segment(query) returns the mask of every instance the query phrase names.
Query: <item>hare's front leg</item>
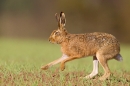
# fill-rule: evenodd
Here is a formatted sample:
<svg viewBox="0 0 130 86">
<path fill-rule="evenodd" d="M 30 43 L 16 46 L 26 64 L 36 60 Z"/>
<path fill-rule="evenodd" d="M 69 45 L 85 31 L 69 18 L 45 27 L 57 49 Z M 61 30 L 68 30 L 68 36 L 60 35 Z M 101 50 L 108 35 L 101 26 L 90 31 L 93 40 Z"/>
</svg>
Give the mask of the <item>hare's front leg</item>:
<svg viewBox="0 0 130 86">
<path fill-rule="evenodd" d="M 54 65 L 55 64 L 59 63 L 62 58 L 60 58 L 56 60 L 51 62 L 46 65 L 41 67 L 41 69 L 46 70 L 50 67 Z"/>
<path fill-rule="evenodd" d="M 60 67 L 62 71 L 65 69 L 65 63 L 74 59 L 78 59 L 75 57 L 69 57 L 61 62 L 61 66 Z"/>
<path fill-rule="evenodd" d="M 54 65 L 59 63 L 64 60 L 68 57 L 67 55 L 63 54 L 62 57 L 54 61 L 49 63 L 46 65 L 41 67 L 41 69 L 45 70 Z"/>
<path fill-rule="evenodd" d="M 93 71 L 91 72 L 92 73 L 86 76 L 87 79 L 92 78 L 98 74 L 98 61 L 96 57 L 97 56 L 93 56 Z"/>
</svg>

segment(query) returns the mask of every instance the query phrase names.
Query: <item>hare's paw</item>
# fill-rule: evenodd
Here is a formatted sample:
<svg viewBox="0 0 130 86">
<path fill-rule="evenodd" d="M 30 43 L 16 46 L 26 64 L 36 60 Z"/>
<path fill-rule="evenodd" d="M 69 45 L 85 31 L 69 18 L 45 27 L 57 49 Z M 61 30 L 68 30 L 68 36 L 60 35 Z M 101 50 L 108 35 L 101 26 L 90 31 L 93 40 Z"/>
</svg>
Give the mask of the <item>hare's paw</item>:
<svg viewBox="0 0 130 86">
<path fill-rule="evenodd" d="M 62 72 L 65 68 L 66 67 L 62 64 L 60 67 L 60 68 Z"/>
<path fill-rule="evenodd" d="M 102 81 L 106 80 L 110 78 L 110 74 L 105 74 L 107 75 L 103 75 L 103 76 L 98 79 Z"/>
<path fill-rule="evenodd" d="M 85 76 L 86 79 L 90 79 L 93 78 L 89 75 Z"/>
<path fill-rule="evenodd" d="M 107 79 L 106 77 L 100 77 L 99 80 L 103 81 Z"/>
<path fill-rule="evenodd" d="M 46 66 L 42 66 L 41 69 L 46 70 L 50 67 L 47 65 Z"/>
</svg>

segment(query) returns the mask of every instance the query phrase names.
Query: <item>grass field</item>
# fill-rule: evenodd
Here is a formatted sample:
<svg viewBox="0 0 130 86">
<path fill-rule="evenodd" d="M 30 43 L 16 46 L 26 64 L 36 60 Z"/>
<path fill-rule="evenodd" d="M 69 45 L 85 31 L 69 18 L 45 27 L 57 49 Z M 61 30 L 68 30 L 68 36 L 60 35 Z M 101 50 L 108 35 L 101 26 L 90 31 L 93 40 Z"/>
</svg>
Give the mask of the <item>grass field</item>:
<svg viewBox="0 0 130 86">
<path fill-rule="evenodd" d="M 54 60 L 59 58 L 62 55 L 60 51 L 60 46 L 55 44 L 52 44 L 47 41 L 41 40 L 43 41 L 37 40 L 28 40 L 10 39 L 0 38 L 0 86 L 130 86 L 130 46 L 121 44 L 121 53 L 123 57 L 123 62 L 119 62 L 115 60 L 113 60 L 109 61 L 109 64 L 112 74 L 109 80 L 103 81 L 102 82 L 97 79 L 103 74 L 103 70 L 101 66 L 99 66 L 99 74 L 93 79 L 88 80 L 84 79 L 80 79 L 79 77 L 82 77 L 88 74 L 92 71 L 92 57 L 89 57 L 72 61 L 67 63 L 66 65 L 66 69 L 64 71 L 60 71 L 59 68 L 59 64 L 54 66 L 47 70 L 41 70 L 40 67 Z"/>
</svg>

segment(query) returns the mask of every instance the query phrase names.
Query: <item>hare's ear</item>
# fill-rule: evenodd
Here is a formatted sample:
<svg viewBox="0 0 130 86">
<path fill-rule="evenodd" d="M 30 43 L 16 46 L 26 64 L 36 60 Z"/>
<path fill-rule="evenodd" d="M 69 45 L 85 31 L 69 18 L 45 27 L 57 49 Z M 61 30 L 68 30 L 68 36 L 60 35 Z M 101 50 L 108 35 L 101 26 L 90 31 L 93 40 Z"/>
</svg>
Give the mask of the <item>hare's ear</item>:
<svg viewBox="0 0 130 86">
<path fill-rule="evenodd" d="M 61 12 L 60 15 L 60 21 L 59 21 L 62 26 L 65 26 L 66 22 L 66 20 L 64 12 Z"/>
<path fill-rule="evenodd" d="M 60 18 L 59 16 L 56 12 L 55 16 L 58 23 Z"/>
<path fill-rule="evenodd" d="M 61 21 L 60 17 L 56 12 L 55 16 L 58 24 L 58 27 L 61 27 L 61 22 L 59 21 Z"/>
<path fill-rule="evenodd" d="M 62 11 L 59 16 L 56 12 L 55 16 L 58 23 L 58 27 L 62 27 L 60 28 L 64 27 L 66 22 L 65 15 Z"/>
</svg>

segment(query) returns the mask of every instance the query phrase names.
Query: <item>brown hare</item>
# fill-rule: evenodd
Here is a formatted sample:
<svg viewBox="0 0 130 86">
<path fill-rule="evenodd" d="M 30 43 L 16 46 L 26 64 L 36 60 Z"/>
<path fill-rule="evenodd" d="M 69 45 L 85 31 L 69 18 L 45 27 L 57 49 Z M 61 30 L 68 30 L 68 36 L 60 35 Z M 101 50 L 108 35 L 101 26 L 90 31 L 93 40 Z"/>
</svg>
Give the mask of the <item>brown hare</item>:
<svg viewBox="0 0 130 86">
<path fill-rule="evenodd" d="M 60 69 L 63 71 L 65 68 L 65 63 L 74 59 L 78 59 L 83 57 L 92 56 L 93 56 L 93 69 L 92 73 L 85 77 L 86 78 L 92 78 L 98 74 L 98 62 L 100 63 L 103 68 L 105 73 L 104 74 L 101 78 L 100 76 L 100 80 L 106 80 L 110 75 L 110 70 L 108 66 L 107 61 L 110 59 L 115 59 L 119 61 L 122 61 L 122 56 L 120 54 L 120 45 L 116 38 L 113 35 L 105 33 L 97 32 L 92 33 L 78 34 L 72 34 L 68 33 L 66 29 L 65 28 L 66 19 L 65 18 L 65 14 L 62 12 L 58 15 L 56 12 L 55 16 L 58 23 L 58 29 L 53 31 L 50 36 L 49 39 L 50 42 L 53 43 L 59 44 L 61 46 L 61 50 L 63 54 L 62 57 L 57 60 L 54 61 L 46 65 L 41 67 L 41 68 L 45 70 L 52 66 L 56 64 L 61 63 L 60 65 Z"/>
</svg>

